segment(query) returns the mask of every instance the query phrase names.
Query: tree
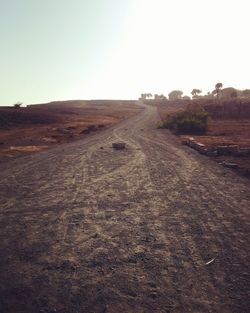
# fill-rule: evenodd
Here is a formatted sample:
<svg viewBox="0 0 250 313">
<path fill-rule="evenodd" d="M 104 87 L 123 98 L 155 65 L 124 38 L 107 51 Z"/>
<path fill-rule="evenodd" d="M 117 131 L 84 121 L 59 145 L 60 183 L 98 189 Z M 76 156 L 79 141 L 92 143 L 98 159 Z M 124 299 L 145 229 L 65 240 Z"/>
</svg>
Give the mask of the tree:
<svg viewBox="0 0 250 313">
<path fill-rule="evenodd" d="M 219 82 L 219 84 L 218 82 L 215 86 L 216 91 L 218 89 L 221 89 L 223 86 L 223 84 Z"/>
<path fill-rule="evenodd" d="M 193 89 L 191 93 L 193 98 L 197 98 L 200 93 L 201 95 L 202 91 L 199 89 Z"/>
<path fill-rule="evenodd" d="M 154 94 L 154 99 L 157 100 L 166 100 L 167 99 L 165 95 L 161 94 L 160 95 L 156 94 Z"/>
<path fill-rule="evenodd" d="M 143 93 L 142 95 L 141 93 L 141 98 L 139 99 L 146 100 L 148 98 L 152 98 L 152 94 L 150 93 Z"/>
<path fill-rule="evenodd" d="M 181 98 L 184 100 L 190 100 L 192 99 L 188 96 L 186 95 Z"/>
<path fill-rule="evenodd" d="M 169 100 L 176 100 L 181 99 L 181 98 L 183 94 L 184 93 L 180 90 L 174 90 L 172 91 L 168 94 Z"/>
<path fill-rule="evenodd" d="M 215 86 L 215 89 L 217 97 L 218 99 L 221 92 L 221 90 L 223 86 L 223 84 L 219 82 L 219 84 L 218 82 Z"/>
</svg>

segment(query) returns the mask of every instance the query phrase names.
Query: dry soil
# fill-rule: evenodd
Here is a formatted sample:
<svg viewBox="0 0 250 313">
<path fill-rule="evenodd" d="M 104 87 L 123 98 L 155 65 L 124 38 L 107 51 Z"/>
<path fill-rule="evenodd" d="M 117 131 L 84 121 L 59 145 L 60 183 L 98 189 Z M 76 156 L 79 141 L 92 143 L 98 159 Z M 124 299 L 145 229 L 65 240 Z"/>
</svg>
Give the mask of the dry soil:
<svg viewBox="0 0 250 313">
<path fill-rule="evenodd" d="M 85 139 L 0 164 L 0 234 L 1 238 L 0 245 L 0 311 L 11 313 L 57 312 L 66 313 L 115 313 L 119 312 L 192 313 L 247 313 L 249 308 L 249 180 L 238 176 L 186 147 L 180 145 L 167 130 L 158 130 L 154 127 L 159 119 L 156 107 L 145 105 L 144 111 L 130 119 L 100 133 L 90 136 Z M 118 151 L 112 149 L 112 142 L 126 142 L 126 149 Z"/>
</svg>

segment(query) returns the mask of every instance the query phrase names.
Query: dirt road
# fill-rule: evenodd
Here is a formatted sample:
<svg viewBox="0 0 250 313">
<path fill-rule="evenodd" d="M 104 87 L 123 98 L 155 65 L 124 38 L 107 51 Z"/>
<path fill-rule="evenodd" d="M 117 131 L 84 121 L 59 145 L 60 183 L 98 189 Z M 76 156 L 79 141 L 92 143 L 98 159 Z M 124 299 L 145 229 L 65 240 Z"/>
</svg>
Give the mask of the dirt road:
<svg viewBox="0 0 250 313">
<path fill-rule="evenodd" d="M 17 159 L 0 165 L 0 252 L 0 312 L 26 312 L 100 313 L 133 312 L 196 313 L 219 312 L 246 313 L 249 308 L 249 227 L 249 181 L 216 164 L 186 147 L 180 146 L 168 131 L 154 129 L 159 116 L 155 107 L 147 106 L 142 113 L 110 129 L 84 140 L 61 146 L 52 150 Z M 112 150 L 111 145 L 114 141 L 126 141 L 127 149 L 123 151 Z"/>
</svg>

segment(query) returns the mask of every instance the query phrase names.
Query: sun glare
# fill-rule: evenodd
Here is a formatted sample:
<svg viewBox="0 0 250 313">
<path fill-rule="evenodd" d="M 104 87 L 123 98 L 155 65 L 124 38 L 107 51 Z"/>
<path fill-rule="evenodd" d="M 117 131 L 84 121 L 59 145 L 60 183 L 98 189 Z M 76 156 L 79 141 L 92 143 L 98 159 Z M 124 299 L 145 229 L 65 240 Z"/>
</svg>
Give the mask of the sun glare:
<svg viewBox="0 0 250 313">
<path fill-rule="evenodd" d="M 28 11 L 22 12 L 27 15 L 16 28 L 12 27 L 6 44 L 1 66 L 4 74 L 1 84 L 8 94 L 5 99 L 12 99 L 14 93 L 26 102 L 50 99 L 79 98 L 83 99 L 98 98 L 109 98 L 134 99 L 144 92 L 168 94 L 172 89 L 181 89 L 188 95 L 193 88 L 200 88 L 205 93 L 212 90 L 216 82 L 222 81 L 224 85 L 242 89 L 249 88 L 248 74 L 250 70 L 249 58 L 250 46 L 247 39 L 250 26 L 248 1 L 244 0 L 209 0 L 128 0 L 125 5 L 123 0 L 108 0 L 105 6 L 100 6 L 100 2 L 96 1 L 95 5 L 79 2 L 74 10 L 70 3 L 60 10 L 56 6 L 50 16 L 46 15 L 49 22 L 44 23 L 43 15 L 36 18 L 41 24 L 37 30 L 29 25 L 30 20 Z M 62 19 L 67 15 L 67 6 L 69 6 L 71 13 L 67 21 Z M 14 45 L 16 35 L 18 39 L 19 45 Z M 12 54 L 11 64 L 4 61 L 9 59 Z M 28 24 L 22 31 L 23 22 Z"/>
<path fill-rule="evenodd" d="M 127 19 L 126 31 L 115 44 L 108 60 L 101 70 L 89 80 L 84 83 L 86 93 L 91 97 L 95 97 L 96 92 L 102 97 L 121 97 L 136 98 L 140 92 L 167 93 L 173 89 L 181 89 L 189 95 L 192 88 L 201 88 L 204 93 L 212 90 L 216 81 L 223 81 L 226 86 L 234 86 L 238 88 L 247 88 L 248 80 L 244 76 L 250 70 L 248 61 L 246 63 L 249 46 L 246 42 L 246 38 L 248 20 L 246 14 L 246 2 L 240 1 L 242 5 L 233 1 L 202 1 L 193 0 L 189 1 L 137 0 L 133 2 L 132 12 Z"/>
</svg>

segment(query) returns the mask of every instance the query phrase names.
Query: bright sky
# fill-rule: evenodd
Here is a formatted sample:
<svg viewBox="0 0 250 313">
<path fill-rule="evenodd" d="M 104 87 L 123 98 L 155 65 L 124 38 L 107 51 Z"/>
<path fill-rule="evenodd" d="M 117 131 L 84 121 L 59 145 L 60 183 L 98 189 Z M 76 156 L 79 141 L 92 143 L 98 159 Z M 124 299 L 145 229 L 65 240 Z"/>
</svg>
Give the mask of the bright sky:
<svg viewBox="0 0 250 313">
<path fill-rule="evenodd" d="M 226 88 L 230 86 L 242 89 L 250 87 L 249 75 L 250 71 L 250 43 L 249 39 L 250 23 L 249 15 L 250 7 L 250 0 L 0 0 L 0 105 L 9 105 L 19 101 L 27 104 L 67 99 L 136 99 L 142 93 L 146 92 L 167 94 L 174 89 L 180 89 L 189 95 L 193 88 L 202 89 L 204 93 L 212 91 L 216 82 L 222 82 Z"/>
</svg>

